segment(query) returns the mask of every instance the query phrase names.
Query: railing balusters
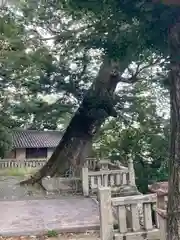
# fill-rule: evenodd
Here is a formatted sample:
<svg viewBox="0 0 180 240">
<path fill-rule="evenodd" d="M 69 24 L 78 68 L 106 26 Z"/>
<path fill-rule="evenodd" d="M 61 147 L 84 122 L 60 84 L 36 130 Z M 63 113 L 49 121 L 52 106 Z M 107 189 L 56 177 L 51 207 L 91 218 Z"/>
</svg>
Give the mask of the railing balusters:
<svg viewBox="0 0 180 240">
<path fill-rule="evenodd" d="M 132 229 L 133 231 L 137 231 L 140 230 L 140 226 L 139 215 L 137 204 L 132 204 L 131 207 L 132 221 Z"/>
<path fill-rule="evenodd" d="M 0 159 L 0 169 L 7 168 L 15 168 L 30 167 L 30 168 L 35 167 L 40 167 L 44 165 L 47 161 L 47 159 L 27 159 L 23 160 L 15 159 Z"/>
<path fill-rule="evenodd" d="M 115 183 L 118 187 L 121 183 L 121 178 L 120 174 L 116 174 L 116 181 Z"/>
<path fill-rule="evenodd" d="M 110 176 L 110 186 L 114 186 L 115 184 L 114 177 L 116 176 L 112 174 Z"/>
<path fill-rule="evenodd" d="M 122 233 L 126 233 L 127 231 L 127 219 L 126 221 L 127 217 L 126 214 L 126 210 L 125 206 L 118 206 L 118 222 L 119 232 Z"/>
<path fill-rule="evenodd" d="M 104 180 L 103 184 L 106 188 L 108 185 L 108 175 L 106 173 L 104 176 Z"/>
<path fill-rule="evenodd" d="M 97 187 L 101 187 L 103 182 L 102 176 L 97 176 Z"/>
<path fill-rule="evenodd" d="M 155 226 L 152 225 L 152 221 L 151 206 L 156 203 L 157 199 L 156 194 L 139 195 L 133 196 L 121 197 L 111 198 L 111 188 L 101 187 L 98 192 L 99 193 L 100 225 L 100 236 L 101 240 L 108 240 L 112 239 L 119 240 L 126 239 L 130 240 L 139 239 L 159 239 L 160 233 L 159 229 Z M 118 215 L 117 213 L 118 221 L 118 225 L 115 229 L 111 221 L 110 215 L 112 214 L 114 208 L 118 208 Z M 144 210 L 140 216 L 139 208 L 139 204 L 144 206 Z M 144 217 L 144 225 L 140 224 L 140 219 Z"/>
<path fill-rule="evenodd" d="M 153 229 L 152 218 L 152 211 L 151 204 L 149 203 L 145 203 L 143 204 L 144 216 L 144 224 L 145 230 L 149 230 Z"/>
<path fill-rule="evenodd" d="M 103 186 L 103 187 L 107 187 L 109 186 L 113 188 L 113 187 L 115 188 L 121 185 L 123 184 L 121 183 L 127 184 L 128 169 L 124 168 L 125 169 L 119 169 L 109 170 L 105 169 L 98 171 L 90 171 L 88 167 L 85 167 L 88 165 L 85 165 L 82 169 L 82 173 L 85 172 L 88 177 L 89 189 L 90 189 L 91 187 L 92 192 L 93 192 L 97 191 L 98 187 Z M 82 174 L 82 183 L 83 181 L 87 182 L 87 180 L 85 174 Z M 89 192 L 89 190 L 88 191 L 86 190 L 84 194 L 86 195 L 87 194 L 86 192 L 90 193 Z M 84 184 L 83 182 L 82 185 Z"/>
<path fill-rule="evenodd" d="M 127 184 L 127 176 L 124 172 L 122 175 L 122 184 L 125 185 Z"/>
</svg>

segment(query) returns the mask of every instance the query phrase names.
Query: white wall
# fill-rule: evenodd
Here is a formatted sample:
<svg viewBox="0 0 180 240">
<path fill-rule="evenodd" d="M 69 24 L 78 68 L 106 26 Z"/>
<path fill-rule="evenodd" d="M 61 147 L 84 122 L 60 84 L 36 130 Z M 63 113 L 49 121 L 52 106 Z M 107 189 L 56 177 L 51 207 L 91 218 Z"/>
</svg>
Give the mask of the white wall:
<svg viewBox="0 0 180 240">
<path fill-rule="evenodd" d="M 47 155 L 48 160 L 49 159 L 54 151 L 56 149 L 54 148 L 48 148 Z"/>
<path fill-rule="evenodd" d="M 16 159 L 20 160 L 24 160 L 26 157 L 26 152 L 25 148 L 21 148 L 23 149 L 16 149 Z"/>
</svg>

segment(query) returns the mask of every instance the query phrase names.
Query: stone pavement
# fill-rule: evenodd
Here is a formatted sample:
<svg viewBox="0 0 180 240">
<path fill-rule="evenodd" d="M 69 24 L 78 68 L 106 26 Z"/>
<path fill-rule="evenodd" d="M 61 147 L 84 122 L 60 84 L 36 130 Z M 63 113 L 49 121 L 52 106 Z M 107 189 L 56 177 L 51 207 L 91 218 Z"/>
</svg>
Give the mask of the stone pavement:
<svg viewBox="0 0 180 240">
<path fill-rule="evenodd" d="M 49 230 L 55 230 L 58 232 L 80 232 L 82 231 L 99 229 L 99 210 L 97 205 L 92 199 L 79 196 L 65 197 L 62 196 L 58 199 L 33 200 L 13 201 L 0 201 L 0 235 L 3 236 L 24 235 L 28 235 L 45 234 Z"/>
</svg>

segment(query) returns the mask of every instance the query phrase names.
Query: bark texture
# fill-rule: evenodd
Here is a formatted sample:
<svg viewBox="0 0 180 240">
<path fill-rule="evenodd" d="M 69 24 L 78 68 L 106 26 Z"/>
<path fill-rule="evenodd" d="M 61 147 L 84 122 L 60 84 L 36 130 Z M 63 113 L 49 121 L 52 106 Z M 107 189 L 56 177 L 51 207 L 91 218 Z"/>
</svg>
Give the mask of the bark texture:
<svg viewBox="0 0 180 240">
<path fill-rule="evenodd" d="M 114 105 L 113 94 L 117 84 L 120 78 L 119 75 L 119 69 L 117 68 L 118 64 L 105 60 L 100 69 L 97 77 L 85 96 L 80 106 L 76 112 L 67 128 L 63 137 L 49 160 L 46 165 L 41 168 L 36 174 L 29 179 L 20 183 L 23 184 L 34 184 L 40 182 L 43 177 L 48 176 L 60 175 L 62 176 L 69 171 L 73 173 L 76 176 L 80 174 L 79 170 L 82 166 L 87 155 L 92 146 L 92 140 L 94 136 L 99 129 L 101 125 L 107 117 L 112 116 L 116 117 L 116 112 L 114 109 Z"/>
<path fill-rule="evenodd" d="M 162 2 L 163 4 L 170 5 L 178 5 L 176 6 L 180 5 L 180 0 L 154 0 L 152 1 L 156 3 L 157 2 Z"/>
<path fill-rule="evenodd" d="M 171 140 L 170 149 L 169 170 L 168 207 L 167 240 L 180 240 L 180 22 L 178 22 L 173 26 L 171 28 L 169 34 L 169 43 L 171 64 L 170 79 L 170 92 L 171 114 Z"/>
</svg>

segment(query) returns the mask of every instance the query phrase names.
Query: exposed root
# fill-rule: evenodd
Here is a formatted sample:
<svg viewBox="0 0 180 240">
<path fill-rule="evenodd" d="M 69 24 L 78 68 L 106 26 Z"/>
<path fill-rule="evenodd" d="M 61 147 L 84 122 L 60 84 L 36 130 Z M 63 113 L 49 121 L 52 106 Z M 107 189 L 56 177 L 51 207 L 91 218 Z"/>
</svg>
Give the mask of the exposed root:
<svg viewBox="0 0 180 240">
<path fill-rule="evenodd" d="M 38 180 L 32 176 L 28 179 L 24 180 L 19 183 L 20 186 L 25 186 L 30 185 L 38 188 L 39 189 L 40 189 L 46 192 L 46 190 L 42 183 L 42 182 L 41 178 L 40 180 Z"/>
<path fill-rule="evenodd" d="M 32 176 L 28 179 L 24 180 L 19 183 L 21 185 L 19 186 L 28 185 L 33 185 L 37 182 L 36 181 Z"/>
</svg>

